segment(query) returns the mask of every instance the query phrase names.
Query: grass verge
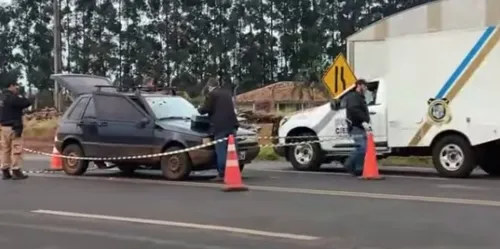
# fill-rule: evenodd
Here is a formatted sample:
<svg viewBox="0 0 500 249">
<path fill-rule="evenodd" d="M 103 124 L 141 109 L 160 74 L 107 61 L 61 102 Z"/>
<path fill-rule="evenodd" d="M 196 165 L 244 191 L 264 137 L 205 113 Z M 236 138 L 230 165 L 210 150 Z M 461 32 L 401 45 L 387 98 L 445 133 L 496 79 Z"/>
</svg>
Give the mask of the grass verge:
<svg viewBox="0 0 500 249">
<path fill-rule="evenodd" d="M 258 160 L 274 161 L 281 160 L 281 156 L 280 158 L 274 151 L 273 148 L 269 147 L 262 147 L 260 150 L 260 152 L 257 157 Z"/>
<path fill-rule="evenodd" d="M 388 166 L 396 166 L 419 167 L 432 167 L 431 157 L 390 157 L 380 160 L 380 164 Z M 259 155 L 257 157 L 258 160 L 273 161 L 277 161 L 284 159 L 280 157 L 274 152 L 273 148 L 263 147 L 260 151 Z"/>
</svg>

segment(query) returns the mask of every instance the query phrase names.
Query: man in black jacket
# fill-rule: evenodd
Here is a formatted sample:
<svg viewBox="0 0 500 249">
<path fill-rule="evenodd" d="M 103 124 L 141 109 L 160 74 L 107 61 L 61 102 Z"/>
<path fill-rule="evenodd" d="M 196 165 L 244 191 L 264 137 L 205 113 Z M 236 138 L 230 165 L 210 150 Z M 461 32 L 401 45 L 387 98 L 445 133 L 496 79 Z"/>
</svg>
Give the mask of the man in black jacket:
<svg viewBox="0 0 500 249">
<path fill-rule="evenodd" d="M 207 95 L 204 104 L 197 110 L 202 114 L 208 114 L 210 118 L 212 126 L 212 130 L 215 140 L 228 137 L 229 135 L 233 135 L 236 139 L 236 132 L 238 128 L 238 123 L 234 107 L 231 91 L 221 88 L 218 80 L 214 78 L 210 78 L 207 83 L 209 93 Z M 215 144 L 217 160 L 217 167 L 220 178 L 224 177 L 227 149 L 227 141 Z"/>
<path fill-rule="evenodd" d="M 346 160 L 345 165 L 346 169 L 353 175 L 358 176 L 362 174 L 365 152 L 366 154 L 366 144 L 367 142 L 366 133 L 371 132 L 370 117 L 364 94 L 367 89 L 366 81 L 361 79 L 355 83 L 355 89 L 346 95 L 346 119 L 350 136 L 352 137 L 356 145 L 356 149 L 352 151 L 348 159 Z"/>
<path fill-rule="evenodd" d="M 4 180 L 12 178 L 16 180 L 25 179 L 28 177 L 21 172 L 23 144 L 22 136 L 23 128 L 23 119 L 22 121 L 23 110 L 31 105 L 31 101 L 19 95 L 19 86 L 16 81 L 9 84 L 8 89 L 3 92 L 3 103 L 1 107 L 1 115 L 0 119 L 1 129 L 1 152 L 2 160 L 1 168 Z M 11 174 L 10 170 L 12 170 L 12 174 Z"/>
</svg>

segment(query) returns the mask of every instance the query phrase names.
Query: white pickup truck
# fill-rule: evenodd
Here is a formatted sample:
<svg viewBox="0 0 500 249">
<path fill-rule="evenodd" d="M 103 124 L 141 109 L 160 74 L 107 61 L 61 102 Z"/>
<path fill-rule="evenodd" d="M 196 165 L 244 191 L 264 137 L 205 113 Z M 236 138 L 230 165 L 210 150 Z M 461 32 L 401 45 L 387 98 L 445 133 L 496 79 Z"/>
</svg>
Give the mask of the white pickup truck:
<svg viewBox="0 0 500 249">
<path fill-rule="evenodd" d="M 479 165 L 483 170 L 492 175 L 500 175 L 500 164 L 496 155 L 500 150 L 500 117 L 497 113 L 500 106 L 500 27 L 489 27 L 481 30 L 449 31 L 418 35 L 412 35 L 376 41 L 377 54 L 385 54 L 376 60 L 371 54 L 356 55 L 356 63 L 364 63 L 363 67 L 375 63 L 383 64 L 384 72 L 378 79 L 370 79 L 369 90 L 366 94 L 377 151 L 379 157 L 393 156 L 431 156 L 434 166 L 443 177 L 467 177 Z M 298 170 L 318 170 L 322 164 L 334 161 L 343 161 L 354 147 L 354 142 L 346 134 L 345 112 L 342 95 L 336 100 L 341 103 L 332 109 L 330 103 L 283 118 L 279 126 L 278 133 L 281 143 L 293 141 L 291 137 L 305 135 L 328 140 L 313 144 L 278 148 L 276 152 L 287 159 Z M 364 75 L 357 70 L 358 78 Z"/>
</svg>

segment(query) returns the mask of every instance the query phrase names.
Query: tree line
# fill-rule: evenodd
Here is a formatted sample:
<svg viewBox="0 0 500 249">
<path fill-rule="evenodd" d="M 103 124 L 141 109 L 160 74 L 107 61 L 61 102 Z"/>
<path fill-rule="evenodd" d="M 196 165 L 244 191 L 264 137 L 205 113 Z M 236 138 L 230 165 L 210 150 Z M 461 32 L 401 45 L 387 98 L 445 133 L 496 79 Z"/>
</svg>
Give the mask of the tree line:
<svg viewBox="0 0 500 249">
<path fill-rule="evenodd" d="M 302 75 L 317 76 L 336 54 L 344 51 L 346 37 L 381 18 L 433 0 L 60 0 L 62 59 L 62 72 L 102 75 L 112 78 L 119 86 L 130 86 L 140 83 L 147 77 L 151 77 L 160 84 L 168 83 L 197 95 L 208 77 L 217 76 L 225 83 L 239 82 L 239 92 L 263 86 L 272 82 L 293 80 Z M 49 78 L 53 70 L 53 18 L 52 0 L 13 0 L 11 4 L 0 5 L 0 87 L 4 85 L 13 78 L 24 77 L 28 84 L 41 90 L 50 90 L 53 84 Z"/>
</svg>

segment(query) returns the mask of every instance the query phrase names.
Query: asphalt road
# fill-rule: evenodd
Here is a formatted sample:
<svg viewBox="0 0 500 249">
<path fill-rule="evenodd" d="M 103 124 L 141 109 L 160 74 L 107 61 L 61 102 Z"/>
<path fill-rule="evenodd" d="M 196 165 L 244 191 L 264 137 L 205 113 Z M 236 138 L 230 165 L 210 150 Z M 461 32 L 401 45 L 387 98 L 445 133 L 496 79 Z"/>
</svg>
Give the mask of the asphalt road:
<svg viewBox="0 0 500 249">
<path fill-rule="evenodd" d="M 69 177 L 62 174 L 34 174 L 26 181 L 0 181 L 0 248 L 19 249 L 86 249 L 90 247 L 116 249 L 159 248 L 240 249 L 252 248 L 279 249 L 317 248 L 348 249 L 466 249 L 499 248 L 500 242 L 497 230 L 500 222 L 500 180 L 489 178 L 479 172 L 471 179 L 456 180 L 439 178 L 429 170 L 405 176 L 401 169 L 393 168 L 383 171 L 388 177 L 382 181 L 360 181 L 335 169 L 317 173 L 299 173 L 288 170 L 286 163 L 255 163 L 248 166 L 244 173 L 244 181 L 250 188 L 249 192 L 227 193 L 220 191 L 221 185 L 205 175 L 196 175 L 187 182 L 171 182 L 162 180 L 158 173 L 149 171 L 141 172 L 135 177 L 125 177 L 114 171 L 95 170 L 82 177 Z M 49 162 L 33 157 L 25 162 L 25 170 L 45 169 Z"/>
</svg>

